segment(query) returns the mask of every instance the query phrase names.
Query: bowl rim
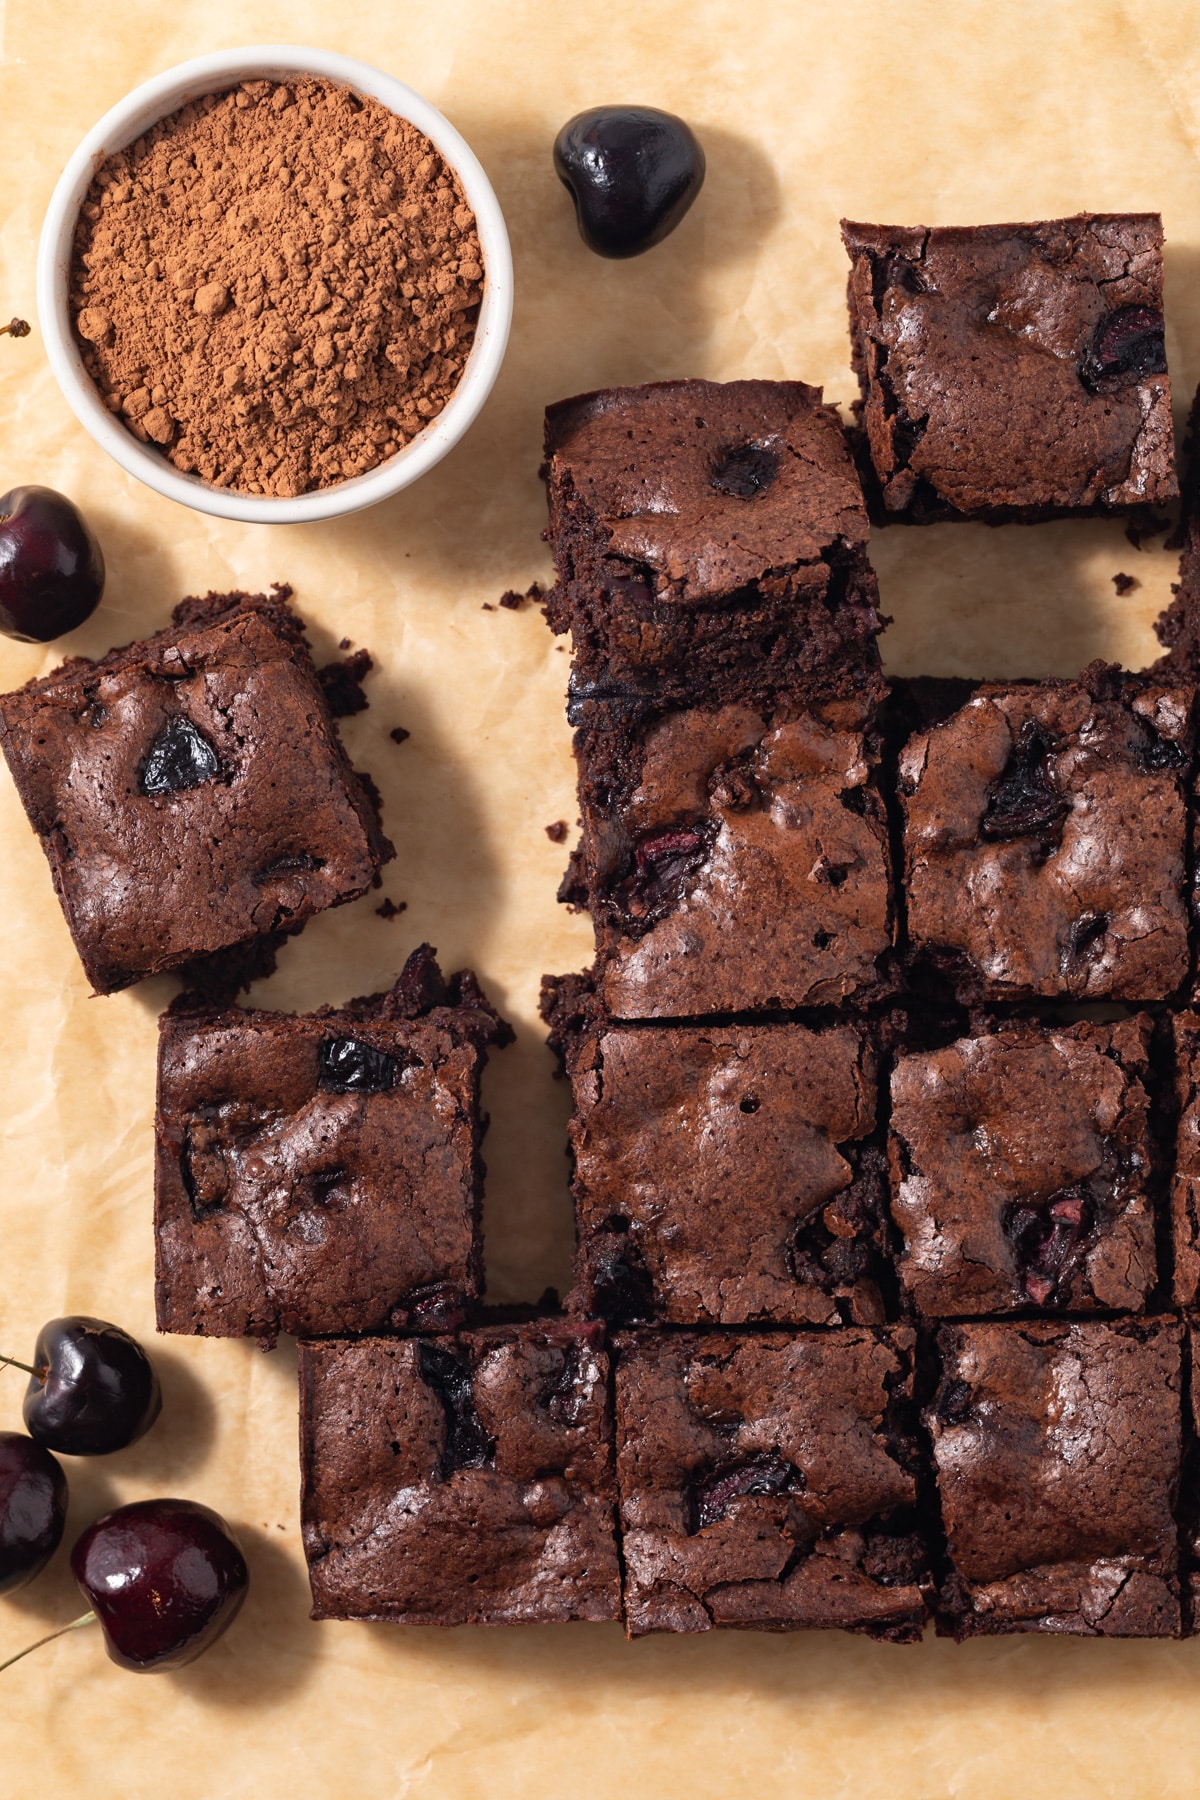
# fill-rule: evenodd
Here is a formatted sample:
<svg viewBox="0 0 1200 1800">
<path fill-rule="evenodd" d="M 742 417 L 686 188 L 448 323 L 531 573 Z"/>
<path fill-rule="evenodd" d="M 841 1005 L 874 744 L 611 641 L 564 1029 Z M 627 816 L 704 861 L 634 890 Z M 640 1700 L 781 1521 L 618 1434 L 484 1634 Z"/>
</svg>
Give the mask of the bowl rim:
<svg viewBox="0 0 1200 1800">
<path fill-rule="evenodd" d="M 475 421 L 495 382 L 506 350 L 513 305 L 512 257 L 504 217 L 486 172 L 460 133 L 430 102 L 393 76 L 357 59 L 312 47 L 270 44 L 238 47 L 190 59 L 145 81 L 112 106 L 80 142 L 57 182 L 44 219 L 37 252 L 37 305 L 45 349 L 59 386 L 79 422 L 123 469 L 162 495 L 207 514 L 249 523 L 302 523 L 343 516 L 372 505 L 408 487 L 444 457 Z M 372 97 L 425 134 L 458 176 L 477 221 L 484 266 L 484 290 L 474 343 L 457 386 L 441 413 L 397 454 L 364 475 L 295 497 L 259 496 L 219 487 L 175 469 L 159 452 L 141 444 L 105 406 L 84 367 L 68 314 L 68 275 L 76 218 L 86 190 L 101 162 L 191 99 L 244 80 L 284 78 L 298 74 L 320 76 Z"/>
</svg>

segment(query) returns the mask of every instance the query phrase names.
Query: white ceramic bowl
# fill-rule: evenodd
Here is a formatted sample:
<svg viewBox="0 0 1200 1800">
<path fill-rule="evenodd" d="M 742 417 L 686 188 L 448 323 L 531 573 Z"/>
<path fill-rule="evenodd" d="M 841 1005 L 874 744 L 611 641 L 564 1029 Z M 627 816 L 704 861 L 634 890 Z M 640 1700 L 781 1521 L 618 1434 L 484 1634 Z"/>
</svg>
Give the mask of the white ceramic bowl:
<svg viewBox="0 0 1200 1800">
<path fill-rule="evenodd" d="M 52 368 L 72 410 L 94 439 L 127 471 L 163 495 L 211 515 L 255 523 L 291 523 L 327 519 L 363 509 L 407 487 L 440 460 L 473 424 L 496 379 L 506 347 L 512 313 L 513 285 L 511 253 L 503 215 L 483 168 L 460 134 L 431 104 L 400 82 L 360 61 L 317 49 L 291 46 L 258 46 L 217 52 L 179 65 L 141 85 L 110 110 L 87 135 L 66 166 L 49 205 L 39 242 L 37 272 L 39 322 Z M 458 385 L 442 412 L 398 453 L 365 475 L 292 498 L 257 496 L 219 487 L 175 469 L 161 453 L 137 440 L 105 406 L 84 367 L 68 313 L 68 276 L 75 222 L 87 188 L 101 162 L 191 99 L 253 79 L 283 79 L 300 73 L 323 77 L 374 98 L 425 133 L 455 172 L 476 218 L 484 268 L 484 292 L 474 343 Z"/>
</svg>

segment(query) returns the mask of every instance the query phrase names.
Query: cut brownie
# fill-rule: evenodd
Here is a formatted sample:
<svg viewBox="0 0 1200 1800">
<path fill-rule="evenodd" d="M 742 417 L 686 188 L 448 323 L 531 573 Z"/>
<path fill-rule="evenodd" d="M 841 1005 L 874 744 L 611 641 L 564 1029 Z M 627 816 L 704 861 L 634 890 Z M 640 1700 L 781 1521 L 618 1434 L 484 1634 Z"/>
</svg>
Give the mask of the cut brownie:
<svg viewBox="0 0 1200 1800">
<path fill-rule="evenodd" d="M 1175 1157 L 1170 1188 L 1170 1195 L 1175 1299 L 1179 1305 L 1190 1308 L 1200 1305 L 1200 1014 L 1187 1011 L 1172 1018 L 1175 1059 L 1175 1095 L 1178 1112 Z"/>
<path fill-rule="evenodd" d="M 1020 1630 L 1107 1636 L 1179 1636 L 1180 1626 L 1177 1537 L 1173 1515 L 1181 1453 L 1181 1352 L 1179 1323 L 1170 1318 L 1150 1321 L 954 1325 L 939 1329 L 942 1382 L 928 1415 L 951 1568 L 941 1599 L 957 1637 Z"/>
<path fill-rule="evenodd" d="M 699 1632 L 721 1625 L 752 1628 L 843 1627 L 902 1642 L 920 1637 L 929 1559 L 916 1512 L 919 1453 L 911 1415 L 914 1334 L 904 1328 L 870 1331 L 853 1328 L 830 1335 L 635 1333 L 616 1340 L 617 1465 L 625 1565 L 626 1624 L 631 1637 L 653 1631 Z"/>
<path fill-rule="evenodd" d="M 1155 1225 L 1148 1185 L 1151 1158 L 1147 1087 L 1151 1022 L 1146 1017 L 1057 1028 L 1027 1024 L 960 1040 L 938 1050 L 898 1056 L 891 1080 L 892 1213 L 905 1241 L 899 1273 L 918 1313 L 928 1316 L 989 1315 L 1031 1306 L 1075 1310 L 1141 1311 L 1156 1283 Z"/>
<path fill-rule="evenodd" d="M 908 936 L 920 961 L 948 976 L 963 1001 L 1044 996 L 1162 1001 L 1180 989 L 1189 968 L 1185 860 L 1194 691 L 1130 677 L 1094 664 L 1079 681 L 982 685 L 962 708 L 912 737 L 900 756 L 899 784 L 904 816 Z"/>
<path fill-rule="evenodd" d="M 890 1285 L 886 1192 L 881 1153 L 862 1144 L 875 1124 L 876 1060 L 863 1031 L 849 1025 L 817 1031 L 794 1024 L 600 1028 L 577 1037 L 567 1052 L 575 1106 L 571 1127 L 578 1246 L 574 1303 L 591 1316 L 691 1324 L 882 1322 L 881 1284 Z"/>
<path fill-rule="evenodd" d="M 444 985 L 431 949 L 415 951 L 392 991 L 304 1015 L 238 1009 L 165 1015 L 160 1026 L 156 1178 L 156 1296 L 160 1330 L 221 1336 L 349 1333 L 394 1327 L 436 1330 L 457 1324 L 482 1287 L 479 1081 L 488 1046 L 510 1036 L 467 971 Z"/>
<path fill-rule="evenodd" d="M 602 1326 L 543 1322 L 474 1331 L 436 1339 L 325 1341 L 300 1346 L 302 1525 L 316 1618 L 372 1619 L 432 1625 L 532 1623 L 573 1619 L 612 1620 L 620 1618 L 620 1581 L 615 1540 L 611 1432 Z"/>
<path fill-rule="evenodd" d="M 877 753 L 869 706 L 849 701 L 762 713 L 743 706 L 682 710 L 642 723 L 598 707 L 575 736 L 584 832 L 559 898 L 587 906 L 596 927 L 599 989 L 608 1012 L 619 1018 L 685 1016 L 769 1008 L 799 1008 L 865 1001 L 884 991 L 890 975 L 893 917 L 887 823 L 876 775 Z"/>
<path fill-rule="evenodd" d="M 553 630 L 572 633 L 572 706 L 597 698 L 645 698 L 659 705 L 744 700 L 759 706 L 803 693 L 825 696 L 879 692 L 877 584 L 865 556 L 868 525 L 861 491 L 837 412 L 821 403 L 821 391 L 796 382 L 688 380 L 605 390 L 552 405 L 546 419 L 546 468 L 552 545 L 558 580 L 545 605 Z"/>
<path fill-rule="evenodd" d="M 314 913 L 362 895 L 394 849 L 381 833 L 372 789 L 350 769 L 298 621 L 282 588 L 271 598 L 235 594 L 182 603 L 172 628 L 94 661 L 78 657 L 0 700 L 0 742 L 30 820 L 43 845 L 72 936 L 95 991 L 105 993 L 240 943 L 295 928 Z"/>
<path fill-rule="evenodd" d="M 1089 215 L 1037 223 L 932 230 L 842 223 L 850 263 L 849 302 L 853 361 L 862 387 L 864 436 L 885 518 L 1036 518 L 1058 513 L 1164 502 L 1177 492 L 1169 383 L 1164 348 L 1161 220 L 1157 214 Z"/>
</svg>

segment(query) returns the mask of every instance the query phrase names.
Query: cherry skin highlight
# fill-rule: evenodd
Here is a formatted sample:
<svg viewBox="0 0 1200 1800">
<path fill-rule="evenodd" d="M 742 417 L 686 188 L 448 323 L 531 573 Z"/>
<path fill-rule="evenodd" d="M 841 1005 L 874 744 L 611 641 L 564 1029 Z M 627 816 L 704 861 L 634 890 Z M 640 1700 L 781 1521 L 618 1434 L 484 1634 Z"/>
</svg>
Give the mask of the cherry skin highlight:
<svg viewBox="0 0 1200 1800">
<path fill-rule="evenodd" d="M 232 1623 L 245 1598 L 249 1577 L 242 1550 L 228 1525 L 211 1509 L 183 1499 L 141 1501 L 117 1509 L 88 1527 L 71 1552 L 71 1571 L 101 1625 L 110 1659 L 137 1673 L 181 1668 L 207 1650 Z"/>
<path fill-rule="evenodd" d="M 43 1568 L 59 1544 L 64 1529 L 68 1492 L 66 1476 L 50 1453 L 21 1432 L 0 1432 L 0 1594 L 12 1593 L 33 1579 Z"/>
<path fill-rule="evenodd" d="M 156 1373 L 140 1343 L 118 1326 L 78 1314 L 50 1321 L 41 1330 L 34 1350 L 33 1372 L 24 1398 L 23 1417 L 30 1436 L 47 1449 L 66 1454 L 85 1456 L 107 1454 L 131 1445 L 151 1427 L 161 1410 L 161 1391 Z"/>
<path fill-rule="evenodd" d="M 47 642 L 81 625 L 98 606 L 105 583 L 105 565 L 100 545 L 80 512 L 67 497 L 49 488 L 31 485 L 16 487 L 0 497 L 0 633 L 22 641 Z"/>
</svg>

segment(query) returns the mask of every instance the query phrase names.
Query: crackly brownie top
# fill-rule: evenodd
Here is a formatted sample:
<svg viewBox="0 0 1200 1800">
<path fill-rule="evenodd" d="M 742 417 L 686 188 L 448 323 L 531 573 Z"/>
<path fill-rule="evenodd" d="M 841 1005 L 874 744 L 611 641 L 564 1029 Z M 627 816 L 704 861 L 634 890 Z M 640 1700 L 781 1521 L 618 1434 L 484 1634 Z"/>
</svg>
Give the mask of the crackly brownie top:
<svg viewBox="0 0 1200 1800">
<path fill-rule="evenodd" d="M 177 626 L 93 662 L 79 657 L 0 700 L 0 737 L 27 811 L 51 862 L 73 936 L 94 983 L 102 991 L 288 925 L 366 890 L 391 846 L 381 837 L 372 804 L 345 757 L 297 622 L 283 600 L 210 595 L 207 601 L 185 602 Z"/>
<path fill-rule="evenodd" d="M 872 1248 L 882 1231 L 882 1198 L 876 1180 L 857 1181 L 857 1142 L 873 1129 L 875 1114 L 875 1059 L 863 1032 L 847 1026 L 816 1032 L 797 1025 L 605 1029 L 580 1039 L 570 1061 L 576 1108 L 570 1133 L 575 1157 L 579 1266 L 587 1310 L 611 1317 L 662 1317 L 677 1323 L 840 1322 L 838 1298 L 855 1299 L 870 1320 L 883 1318 Z"/>
<path fill-rule="evenodd" d="M 1161 222 L 1157 214 L 1085 215 L 1047 222 L 933 230 L 843 223 L 843 237 L 852 262 L 850 305 L 855 360 L 865 391 L 864 424 L 888 511 L 953 509 L 963 514 L 1162 502 L 1176 493 L 1170 399 L 1163 340 Z"/>
<path fill-rule="evenodd" d="M 909 935 L 914 945 L 942 960 L 965 995 L 1010 998 L 1023 994 L 1139 1000 L 1167 998 L 1180 986 L 1189 968 L 1185 899 L 1186 788 L 1192 754 L 1192 689 L 1097 677 L 1095 682 L 981 686 L 963 709 L 911 739 L 900 758 L 899 783 L 904 812 Z"/>
<path fill-rule="evenodd" d="M 651 569 L 659 594 L 695 604 L 744 587 L 771 573 L 817 562 L 835 546 L 864 545 L 868 528 L 861 492 L 836 410 L 821 403 L 821 391 L 798 382 L 686 380 L 602 391 L 558 403 L 548 409 L 545 430 L 554 531 L 557 508 L 585 508 L 612 557 Z"/>
<path fill-rule="evenodd" d="M 912 1391 L 913 1334 L 903 1328 L 873 1332 L 853 1328 L 831 1336 L 766 1333 L 743 1336 L 636 1332 L 616 1339 L 618 1477 L 628 1579 L 627 1608 L 632 1628 L 702 1629 L 708 1623 L 861 1623 L 919 1605 L 925 1554 L 913 1521 L 918 1454 L 907 1410 Z"/>
<path fill-rule="evenodd" d="M 1160 1582 L 1175 1571 L 1176 1537 L 1172 1509 L 1179 1468 L 1181 1428 L 1180 1332 L 1175 1321 L 953 1325 L 938 1331 L 942 1382 L 928 1415 L 951 1561 L 958 1576 L 975 1590 L 970 1603 L 1009 1616 L 1081 1612 L 1095 1621 L 1115 1606 L 1131 1613 L 1168 1601 Z M 1159 1592 L 1149 1589 L 1149 1575 L 1130 1575 L 1139 1568 L 1157 1573 Z"/>
<path fill-rule="evenodd" d="M 429 1339 L 335 1341 L 301 1344 L 301 1384 L 304 1535 L 318 1616 L 401 1617 L 432 1622 L 618 1615 L 617 1567 L 611 1516 L 613 1485 L 603 1328 L 549 1322 L 492 1328 Z"/>
<path fill-rule="evenodd" d="M 687 1015 L 769 1006 L 810 1006 L 838 1002 L 878 981 L 878 961 L 891 944 L 891 910 L 886 825 L 860 709 L 852 703 L 831 703 L 808 712 L 784 708 L 767 717 L 747 707 L 696 708 L 667 714 L 644 728 L 584 729 L 577 738 L 584 826 L 581 850 L 585 893 L 609 957 L 602 990 L 611 1012 L 620 1017 Z"/>
<path fill-rule="evenodd" d="M 1029 1024 L 960 1040 L 939 1050 L 898 1056 L 892 1076 L 891 1155 L 894 1183 L 892 1210 L 905 1241 L 899 1272 L 919 1311 L 928 1315 L 988 1314 L 1026 1307 L 1142 1309 L 1156 1279 L 1154 1220 L 1147 1192 L 1150 1158 L 1147 1091 L 1150 1020 L 1144 1018 L 1051 1029 Z"/>
</svg>

